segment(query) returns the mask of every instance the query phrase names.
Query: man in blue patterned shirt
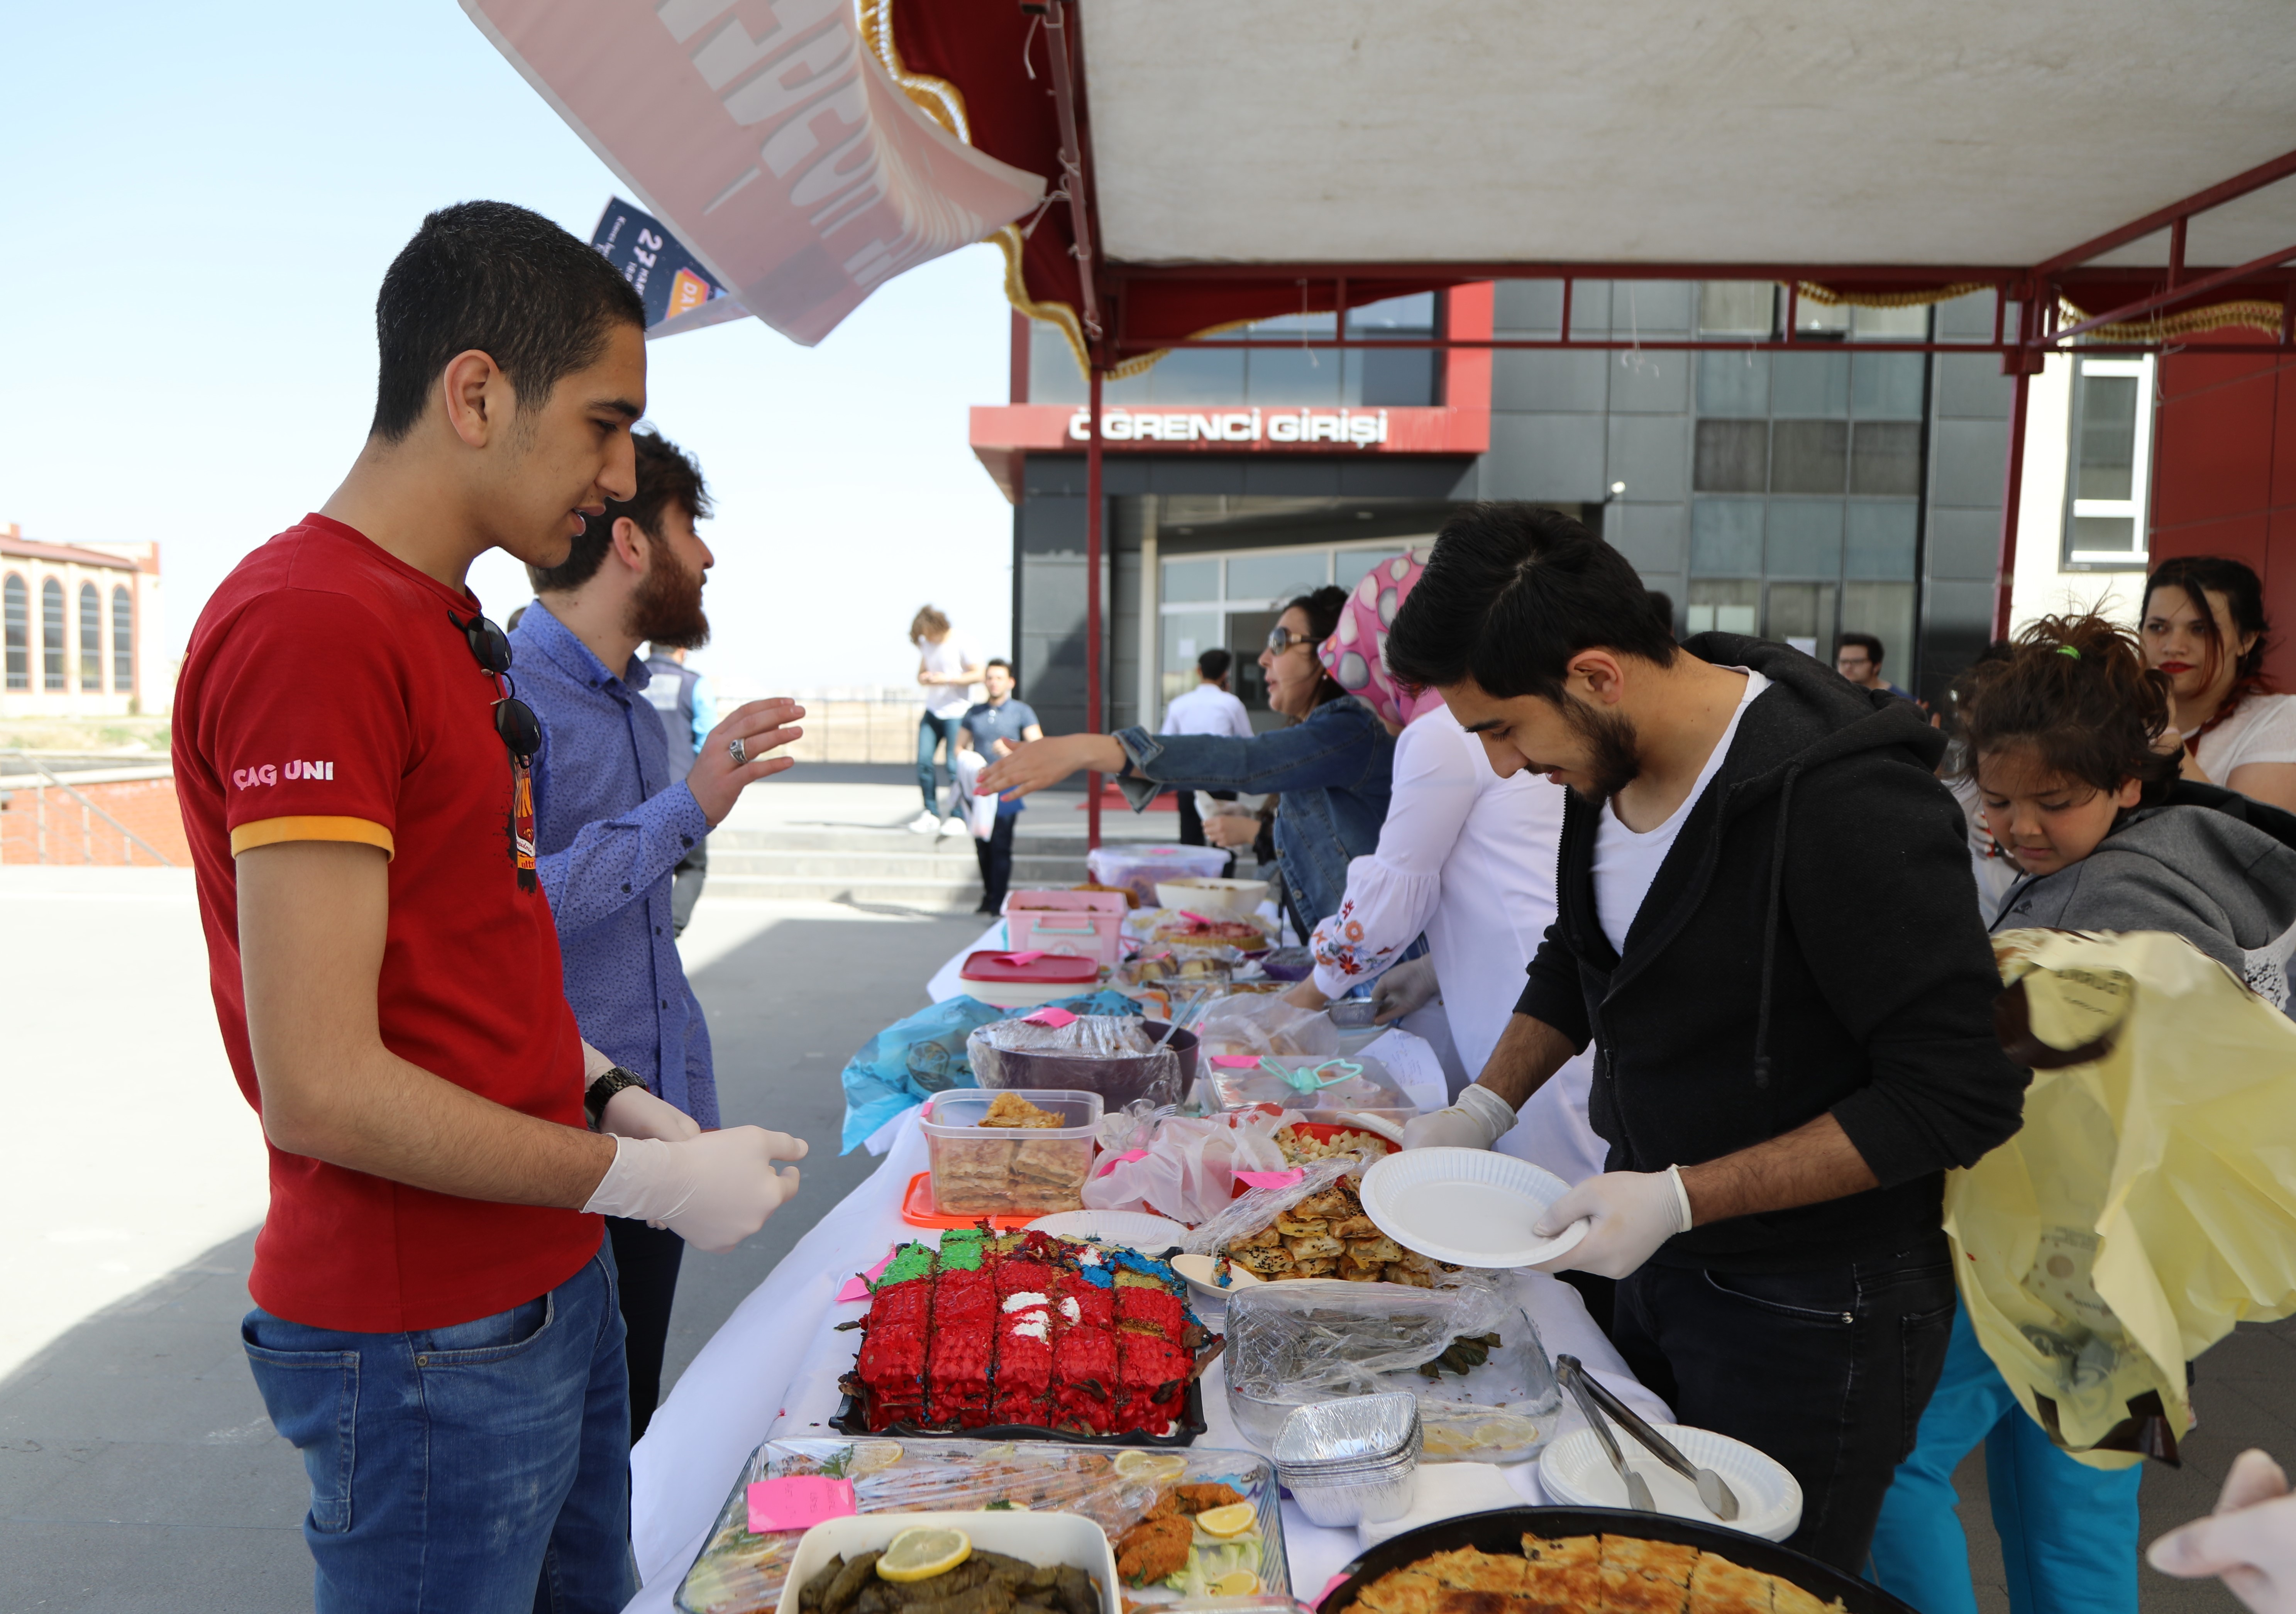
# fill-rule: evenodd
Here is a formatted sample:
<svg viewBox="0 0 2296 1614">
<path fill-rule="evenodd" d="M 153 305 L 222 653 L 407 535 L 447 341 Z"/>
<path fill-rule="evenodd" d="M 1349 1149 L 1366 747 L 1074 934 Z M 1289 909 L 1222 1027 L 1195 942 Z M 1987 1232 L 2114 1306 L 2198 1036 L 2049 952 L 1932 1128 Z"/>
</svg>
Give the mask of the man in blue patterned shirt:
<svg viewBox="0 0 2296 1614">
<path fill-rule="evenodd" d="M 799 737 L 802 709 L 786 699 L 749 702 L 710 730 L 682 781 L 672 768 L 660 718 L 644 696 L 651 675 L 635 653 L 640 644 L 700 646 L 709 636 L 701 591 L 713 556 L 693 528 L 711 511 L 704 482 L 693 460 L 657 434 L 636 432 L 636 494 L 586 521 L 562 565 L 529 570 L 538 595 L 512 634 L 516 692 L 540 717 L 544 741 L 532 766 L 537 868 L 561 941 L 566 995 L 586 1040 L 707 1130 L 719 1126 L 709 1031 L 674 945 L 672 872 L 730 810 L 744 787 L 792 765 L 766 753 Z M 631 1219 L 608 1218 L 627 1329 L 633 1442 L 643 1433 L 659 1397 L 662 1355 L 684 1242 L 674 1233 Z"/>
</svg>

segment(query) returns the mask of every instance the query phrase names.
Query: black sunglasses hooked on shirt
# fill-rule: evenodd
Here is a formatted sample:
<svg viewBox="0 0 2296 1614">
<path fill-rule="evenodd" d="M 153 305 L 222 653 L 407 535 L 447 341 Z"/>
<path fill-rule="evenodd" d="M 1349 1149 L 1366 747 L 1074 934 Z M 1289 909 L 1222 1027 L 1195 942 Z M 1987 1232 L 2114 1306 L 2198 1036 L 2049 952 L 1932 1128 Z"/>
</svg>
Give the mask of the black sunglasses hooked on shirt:
<svg viewBox="0 0 2296 1614">
<path fill-rule="evenodd" d="M 518 698 L 509 676 L 513 659 L 512 648 L 504 630 L 480 613 L 465 620 L 448 612 L 449 620 L 463 635 L 474 659 L 485 672 L 501 680 L 505 693 L 493 704 L 496 731 L 512 757 L 520 763 L 529 763 L 538 752 L 543 737 L 537 717 L 529 707 Z"/>
</svg>

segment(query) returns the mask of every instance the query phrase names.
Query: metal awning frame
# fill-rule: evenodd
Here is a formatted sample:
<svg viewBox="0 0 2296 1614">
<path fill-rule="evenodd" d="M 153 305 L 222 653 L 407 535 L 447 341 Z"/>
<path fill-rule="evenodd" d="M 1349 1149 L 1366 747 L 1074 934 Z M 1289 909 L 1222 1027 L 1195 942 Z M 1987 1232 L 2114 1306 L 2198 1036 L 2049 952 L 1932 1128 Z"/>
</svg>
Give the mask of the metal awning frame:
<svg viewBox="0 0 2296 1614">
<path fill-rule="evenodd" d="M 1993 635 L 2006 635 L 2015 565 L 2030 383 L 2050 356 L 2167 353 L 2185 345 L 2187 338 L 2138 326 L 2234 286 L 2277 291 L 2278 327 L 2273 340 L 2207 341 L 2207 352 L 2229 356 L 2296 355 L 2296 245 L 2242 265 L 2192 275 L 2184 259 L 2188 225 L 2193 217 L 2296 175 L 2296 152 L 2291 152 L 2030 266 L 1662 263 L 1139 264 L 1099 258 L 1076 0 L 1020 0 L 1021 10 L 1045 23 L 1060 131 L 1062 184 L 1082 284 L 1080 315 L 1089 358 L 1086 440 L 1086 717 L 1090 732 L 1104 732 L 1102 671 L 1104 525 L 1103 391 L 1109 371 L 1151 353 L 1177 349 L 1338 349 L 1760 351 L 1841 350 L 1854 346 L 1836 337 L 1794 333 L 1802 290 L 1887 280 L 1995 294 L 1990 340 L 1948 343 L 1879 339 L 1854 343 L 1855 350 L 1997 354 L 2013 382 Z M 1778 281 L 1788 289 L 1782 333 L 1753 340 L 1661 336 L 1575 340 L 1570 333 L 1571 288 L 1579 280 Z M 1455 285 L 1505 279 L 1560 280 L 1563 294 L 1555 338 L 1352 338 L 1343 335 L 1349 282 Z M 1134 340 L 1124 332 L 1125 291 L 1131 284 L 1188 280 L 1298 285 L 1306 308 L 1311 290 L 1331 287 L 1333 334 Z M 2159 289 L 2067 321 L 2085 287 L 2123 289 L 2160 271 L 2096 266 L 2095 259 L 2167 229 L 2169 258 Z M 1101 844 L 1102 781 L 1087 774 L 1087 845 Z"/>
</svg>

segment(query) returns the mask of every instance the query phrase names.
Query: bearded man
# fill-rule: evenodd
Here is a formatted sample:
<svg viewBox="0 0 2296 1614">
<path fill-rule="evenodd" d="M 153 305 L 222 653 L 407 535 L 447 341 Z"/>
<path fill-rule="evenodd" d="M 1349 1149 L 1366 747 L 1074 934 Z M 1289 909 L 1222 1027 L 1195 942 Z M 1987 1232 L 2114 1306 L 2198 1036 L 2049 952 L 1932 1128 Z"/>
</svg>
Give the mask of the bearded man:
<svg viewBox="0 0 2296 1614">
<path fill-rule="evenodd" d="M 682 779 L 672 770 L 662 722 L 644 694 L 651 675 L 636 652 L 640 645 L 700 647 L 709 635 L 701 594 L 714 557 L 694 529 L 711 512 L 708 491 L 694 460 L 658 435 L 636 431 L 636 494 L 590 516 L 562 564 L 528 569 L 538 597 L 512 632 L 518 692 L 539 718 L 543 742 L 532 766 L 536 863 L 561 942 L 565 992 L 586 1042 L 706 1132 L 719 1127 L 709 1035 L 674 944 L 673 873 L 751 782 L 792 766 L 789 758 L 758 758 L 799 735 L 802 709 L 785 700 L 750 702 L 711 730 Z M 627 1340 L 632 1442 L 644 1433 L 659 1397 L 665 1340 L 684 1245 L 677 1233 L 636 1219 L 608 1217 Z"/>
<path fill-rule="evenodd" d="M 1607 1171 L 1574 1185 L 1534 1225 L 1543 1238 L 1587 1224 L 1576 1244 L 1542 1266 L 1616 1279 L 1611 1336 L 1628 1364 L 1688 1424 L 1722 1431 L 1767 1453 L 1796 1475 L 1805 1503 L 1792 1547 L 1854 1571 L 1864 1562 L 1882 1502 L 1941 1370 L 1956 1304 L 1951 1257 L 1940 1227 L 1942 1172 L 1972 1164 L 2017 1130 L 2026 1078 L 1994 1041 L 1991 1006 L 2000 987 L 1976 903 L 1957 807 L 1932 773 L 1943 741 L 1907 702 L 1849 683 L 1799 650 L 1718 632 L 1674 644 L 1628 561 L 1568 516 L 1527 505 L 1493 504 L 1455 513 L 1383 648 L 1391 676 L 1436 688 L 1501 775 L 1535 770 L 1567 787 L 1555 910 L 1506 1033 L 1459 1105 L 1412 1121 L 1406 1144 L 1489 1148 L 1531 1093 L 1591 1041 L 1596 1049 L 1588 1119 L 1610 1145 Z"/>
</svg>

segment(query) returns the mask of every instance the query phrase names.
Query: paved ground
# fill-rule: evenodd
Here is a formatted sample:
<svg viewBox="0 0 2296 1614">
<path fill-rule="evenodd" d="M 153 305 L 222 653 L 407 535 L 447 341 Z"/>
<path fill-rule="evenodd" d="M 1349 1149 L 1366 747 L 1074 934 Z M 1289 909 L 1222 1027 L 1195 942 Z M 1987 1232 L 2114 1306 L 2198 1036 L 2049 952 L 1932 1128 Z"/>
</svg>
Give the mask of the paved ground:
<svg viewBox="0 0 2296 1614">
<path fill-rule="evenodd" d="M 263 1614 L 309 1607 L 309 1573 L 297 1527 L 305 1503 L 299 1462 L 266 1421 L 235 1340 L 255 1222 L 263 1209 L 260 1140 L 224 1068 L 205 992 L 203 955 L 185 877 L 166 870 L 10 869 L 0 873 L 0 934 L 12 938 L 6 1044 L 18 1080 L 4 1159 L 12 1235 L 0 1257 L 0 1610 Z M 815 1144 L 800 1198 L 735 1253 L 688 1258 L 669 1344 L 672 1376 L 813 1220 L 866 1175 L 873 1161 L 834 1157 L 841 1061 L 873 1030 L 917 1004 L 919 982 L 976 930 L 973 919 L 859 913 L 835 905 L 705 901 L 683 945 L 716 1038 L 726 1116 L 799 1132 Z M 2234 1454 L 2250 1444 L 2296 1459 L 2296 1323 L 2243 1329 L 2200 1364 L 2202 1429 L 2186 1442 L 2185 1471 L 2153 1470 L 2144 1489 L 2147 1536 L 2207 1509 Z M 904 806 L 882 777 L 832 785 L 844 799 L 775 800 L 760 816 L 876 822 Z M 1964 1470 L 1965 1508 L 1986 1614 L 2007 1608 L 1977 1464 Z M 2238 1607 L 2215 1583 L 2173 1583 L 2144 1571 L 2146 1610 L 2228 1610 Z"/>
</svg>

